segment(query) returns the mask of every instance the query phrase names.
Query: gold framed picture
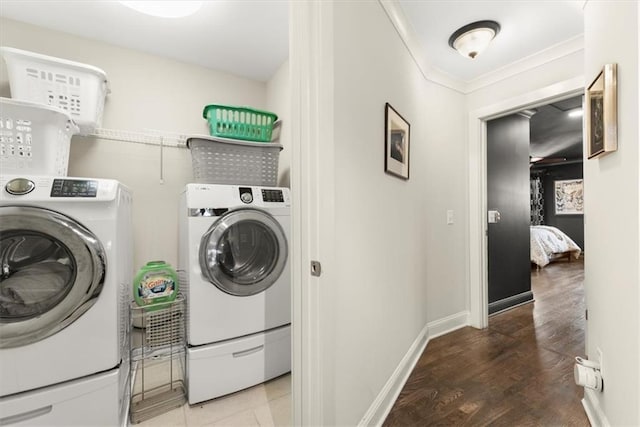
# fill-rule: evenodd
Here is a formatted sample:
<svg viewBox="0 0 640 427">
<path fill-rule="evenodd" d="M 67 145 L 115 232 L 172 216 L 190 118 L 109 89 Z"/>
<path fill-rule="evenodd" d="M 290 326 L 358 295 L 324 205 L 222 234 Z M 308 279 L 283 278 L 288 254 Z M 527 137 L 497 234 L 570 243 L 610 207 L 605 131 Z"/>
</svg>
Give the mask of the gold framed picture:
<svg viewBox="0 0 640 427">
<path fill-rule="evenodd" d="M 587 146 L 588 159 L 596 158 L 617 150 L 617 64 L 606 64 L 596 78 L 585 91 L 585 139 Z"/>
</svg>

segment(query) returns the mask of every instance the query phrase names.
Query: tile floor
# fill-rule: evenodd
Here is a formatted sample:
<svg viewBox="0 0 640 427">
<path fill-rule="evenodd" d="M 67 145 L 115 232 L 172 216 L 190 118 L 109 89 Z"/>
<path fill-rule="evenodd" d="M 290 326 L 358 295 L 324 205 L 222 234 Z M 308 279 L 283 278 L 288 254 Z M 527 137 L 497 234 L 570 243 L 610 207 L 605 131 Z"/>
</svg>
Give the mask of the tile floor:
<svg viewBox="0 0 640 427">
<path fill-rule="evenodd" d="M 239 392 L 199 404 L 191 406 L 187 404 L 143 422 L 133 425 L 143 427 L 194 427 L 205 426 L 209 427 L 220 426 L 228 427 L 269 426 L 291 426 L 291 378 L 288 374 Z"/>
</svg>

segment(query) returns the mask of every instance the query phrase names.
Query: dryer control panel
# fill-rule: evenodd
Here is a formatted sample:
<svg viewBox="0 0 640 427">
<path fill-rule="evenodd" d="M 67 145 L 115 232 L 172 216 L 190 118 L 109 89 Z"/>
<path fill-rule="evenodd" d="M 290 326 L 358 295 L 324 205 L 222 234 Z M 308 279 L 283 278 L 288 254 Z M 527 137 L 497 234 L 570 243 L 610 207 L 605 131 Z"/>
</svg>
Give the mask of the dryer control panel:
<svg viewBox="0 0 640 427">
<path fill-rule="evenodd" d="M 260 189 L 260 193 L 263 202 L 280 203 L 285 202 L 284 196 L 284 192 L 280 189 L 265 189 Z M 239 193 L 240 199 L 243 203 L 248 204 L 252 203 L 254 200 L 253 189 L 250 187 L 239 187 Z"/>
<path fill-rule="evenodd" d="M 219 216 L 217 215 L 210 215 L 222 209 L 230 210 L 245 207 L 268 209 L 290 209 L 291 204 L 289 188 L 283 187 L 268 187 L 245 185 L 210 184 L 198 183 L 192 183 L 187 185 L 183 193 L 184 203 L 184 207 L 188 210 L 200 210 L 205 209 L 207 216 Z"/>
<path fill-rule="evenodd" d="M 268 189 L 262 189 L 262 195 L 263 201 L 268 202 L 284 202 L 284 197 L 283 192 L 282 190 Z"/>
</svg>

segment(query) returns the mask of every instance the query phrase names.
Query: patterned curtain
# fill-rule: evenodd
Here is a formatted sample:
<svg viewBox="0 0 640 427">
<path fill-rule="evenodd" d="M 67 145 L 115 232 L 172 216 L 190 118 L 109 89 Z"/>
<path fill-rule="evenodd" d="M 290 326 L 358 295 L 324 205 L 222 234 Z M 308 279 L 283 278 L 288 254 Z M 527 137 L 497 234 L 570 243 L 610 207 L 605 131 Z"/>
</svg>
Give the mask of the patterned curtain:
<svg viewBox="0 0 640 427">
<path fill-rule="evenodd" d="M 530 192 L 531 214 L 531 225 L 544 225 L 544 206 L 543 189 L 542 182 L 540 177 L 532 177 L 530 180 Z"/>
</svg>

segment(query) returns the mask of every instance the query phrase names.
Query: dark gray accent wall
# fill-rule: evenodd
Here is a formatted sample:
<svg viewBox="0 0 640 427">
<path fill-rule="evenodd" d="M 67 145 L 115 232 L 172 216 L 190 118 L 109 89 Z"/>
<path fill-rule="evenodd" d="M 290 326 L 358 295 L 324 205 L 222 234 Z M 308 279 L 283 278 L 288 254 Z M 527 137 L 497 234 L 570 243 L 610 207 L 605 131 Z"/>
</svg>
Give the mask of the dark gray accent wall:
<svg viewBox="0 0 640 427">
<path fill-rule="evenodd" d="M 530 251 L 530 195 L 529 172 L 529 118 L 516 114 L 487 122 L 487 209 L 500 211 L 501 220 L 497 223 L 488 225 L 488 282 L 489 314 L 531 300 Z"/>
<path fill-rule="evenodd" d="M 583 251 L 585 250 L 584 243 L 584 215 L 556 215 L 555 211 L 554 194 L 554 182 L 558 180 L 579 179 L 583 178 L 583 165 L 581 162 L 567 165 L 548 166 L 539 172 L 542 179 L 544 191 L 544 210 L 545 224 L 556 227 L 565 233 L 580 246 Z"/>
</svg>

